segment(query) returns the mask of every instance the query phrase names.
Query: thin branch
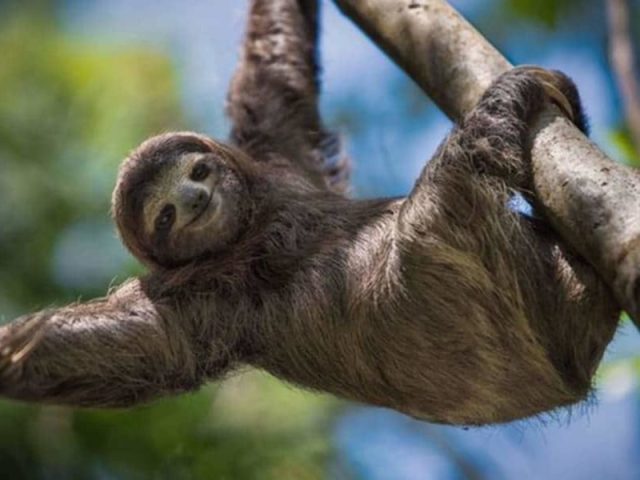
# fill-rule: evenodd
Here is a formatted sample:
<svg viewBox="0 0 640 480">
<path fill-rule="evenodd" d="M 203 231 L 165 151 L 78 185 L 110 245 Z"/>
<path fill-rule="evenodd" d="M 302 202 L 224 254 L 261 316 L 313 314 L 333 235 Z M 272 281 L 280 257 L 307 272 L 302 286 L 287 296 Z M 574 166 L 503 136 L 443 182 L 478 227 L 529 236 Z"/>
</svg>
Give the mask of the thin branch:
<svg viewBox="0 0 640 480">
<path fill-rule="evenodd" d="M 640 87 L 637 81 L 634 69 L 635 56 L 631 36 L 629 21 L 629 8 L 627 0 L 606 0 L 608 20 L 609 48 L 609 60 L 616 79 L 617 86 L 620 92 L 627 122 L 636 151 L 640 152 Z"/>
<path fill-rule="evenodd" d="M 640 173 L 612 161 L 550 105 L 532 130 L 532 158 L 536 197 L 555 228 L 565 240 L 591 263 L 610 287 L 623 308 L 640 326 Z M 438 105 L 454 120 L 462 118 L 478 101 L 482 94 L 495 78 L 512 65 L 444 0 L 335 0 L 338 6 L 405 70 Z"/>
</svg>

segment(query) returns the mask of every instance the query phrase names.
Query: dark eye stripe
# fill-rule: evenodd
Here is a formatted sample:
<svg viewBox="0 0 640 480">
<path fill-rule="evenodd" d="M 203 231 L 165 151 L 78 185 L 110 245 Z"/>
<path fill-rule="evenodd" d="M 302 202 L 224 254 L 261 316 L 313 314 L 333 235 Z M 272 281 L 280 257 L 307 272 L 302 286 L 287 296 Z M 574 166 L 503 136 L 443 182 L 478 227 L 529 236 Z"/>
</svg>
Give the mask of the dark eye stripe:
<svg viewBox="0 0 640 480">
<path fill-rule="evenodd" d="M 166 231 L 170 229 L 175 219 L 175 215 L 176 211 L 174 205 L 169 204 L 162 208 L 160 214 L 156 218 L 155 223 L 155 227 L 156 231 Z"/>
</svg>

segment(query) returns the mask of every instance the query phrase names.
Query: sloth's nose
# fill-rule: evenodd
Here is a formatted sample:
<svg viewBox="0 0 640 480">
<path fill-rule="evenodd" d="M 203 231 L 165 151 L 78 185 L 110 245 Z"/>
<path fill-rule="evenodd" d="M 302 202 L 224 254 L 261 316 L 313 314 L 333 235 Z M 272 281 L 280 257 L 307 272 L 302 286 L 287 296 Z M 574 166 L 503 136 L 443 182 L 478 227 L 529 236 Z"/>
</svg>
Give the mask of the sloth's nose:
<svg viewBox="0 0 640 480">
<path fill-rule="evenodd" d="M 193 185 L 181 185 L 179 192 L 181 205 L 187 212 L 199 213 L 207 204 L 209 196 L 207 190 L 201 187 Z"/>
</svg>

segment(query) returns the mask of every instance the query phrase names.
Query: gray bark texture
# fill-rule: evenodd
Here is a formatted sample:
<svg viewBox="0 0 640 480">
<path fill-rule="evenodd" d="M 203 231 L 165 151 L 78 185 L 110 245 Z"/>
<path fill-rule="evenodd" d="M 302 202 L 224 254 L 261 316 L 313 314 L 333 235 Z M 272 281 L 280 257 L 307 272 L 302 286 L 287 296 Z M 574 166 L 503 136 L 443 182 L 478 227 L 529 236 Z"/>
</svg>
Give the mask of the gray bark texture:
<svg viewBox="0 0 640 480">
<path fill-rule="evenodd" d="M 551 104 L 532 129 L 532 157 L 536 200 L 563 239 L 591 263 L 610 287 L 621 305 L 639 326 L 640 318 L 640 172 L 614 162 L 561 115 Z M 492 82 L 512 66 L 487 40 L 444 0 L 334 0 L 341 10 L 364 31 L 420 86 L 452 120 L 460 119 L 471 110 Z"/>
</svg>

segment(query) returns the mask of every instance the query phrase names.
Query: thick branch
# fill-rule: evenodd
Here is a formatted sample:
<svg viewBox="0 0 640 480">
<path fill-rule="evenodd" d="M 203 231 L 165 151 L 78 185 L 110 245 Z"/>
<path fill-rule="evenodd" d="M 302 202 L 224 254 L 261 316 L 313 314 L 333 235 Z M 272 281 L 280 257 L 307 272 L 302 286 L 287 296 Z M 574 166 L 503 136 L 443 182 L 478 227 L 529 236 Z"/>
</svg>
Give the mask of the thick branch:
<svg viewBox="0 0 640 480">
<path fill-rule="evenodd" d="M 637 171 L 613 162 L 564 118 L 558 115 L 554 107 L 550 107 L 534 127 L 532 155 L 536 196 L 552 222 L 563 238 L 593 264 L 614 292 L 618 300 L 636 322 L 640 322 L 640 175 Z M 443 0 L 335 0 L 339 7 L 397 62 L 452 119 L 459 119 L 475 105 L 485 90 L 498 75 L 511 67 L 507 60 L 450 6 Z"/>
<path fill-rule="evenodd" d="M 640 89 L 634 71 L 634 52 L 629 25 L 629 8 L 626 0 L 607 0 L 608 27 L 609 33 L 609 60 L 616 77 L 616 81 L 621 95 L 627 122 L 636 150 L 640 152 Z"/>
</svg>

